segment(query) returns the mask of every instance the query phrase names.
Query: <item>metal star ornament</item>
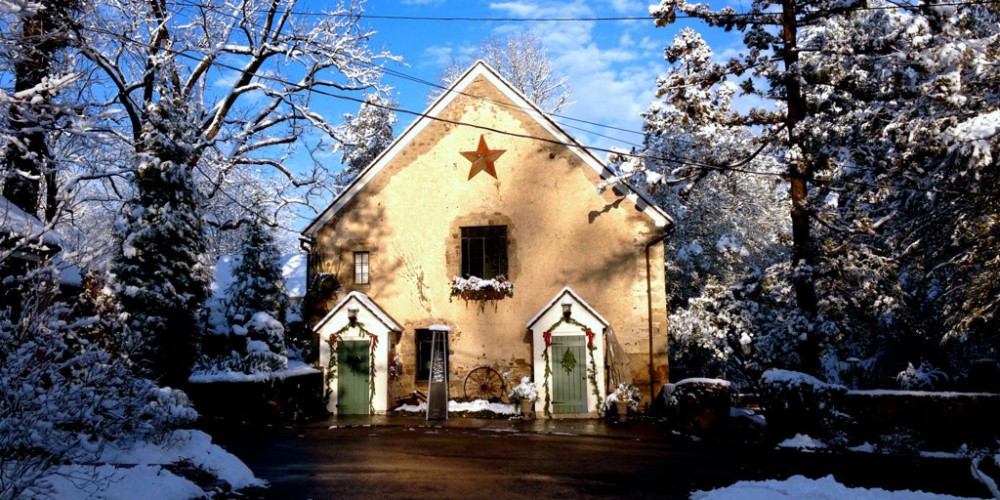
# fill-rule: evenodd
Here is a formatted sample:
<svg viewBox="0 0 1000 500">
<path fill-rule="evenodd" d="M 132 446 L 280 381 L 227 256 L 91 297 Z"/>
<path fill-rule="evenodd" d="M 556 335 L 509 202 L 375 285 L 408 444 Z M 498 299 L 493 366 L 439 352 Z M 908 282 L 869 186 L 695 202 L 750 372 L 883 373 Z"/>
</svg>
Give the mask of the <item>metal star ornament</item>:
<svg viewBox="0 0 1000 500">
<path fill-rule="evenodd" d="M 495 167 L 495 161 L 507 150 L 491 150 L 487 145 L 484 136 L 481 135 L 478 148 L 474 151 L 461 152 L 462 155 L 472 163 L 472 165 L 468 179 L 470 180 L 477 174 L 482 171 L 487 173 L 497 179 Z"/>
</svg>

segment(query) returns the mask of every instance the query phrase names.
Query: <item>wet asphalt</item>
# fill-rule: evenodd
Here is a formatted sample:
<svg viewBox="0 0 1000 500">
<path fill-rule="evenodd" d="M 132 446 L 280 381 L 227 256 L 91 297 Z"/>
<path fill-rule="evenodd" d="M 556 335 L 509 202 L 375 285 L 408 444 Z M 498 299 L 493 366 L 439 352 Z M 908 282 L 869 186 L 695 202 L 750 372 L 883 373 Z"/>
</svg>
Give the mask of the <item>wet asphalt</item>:
<svg viewBox="0 0 1000 500">
<path fill-rule="evenodd" d="M 456 417 L 443 421 L 427 421 L 419 417 L 342 417 L 299 425 L 262 425 L 207 423 L 204 428 L 228 450 L 239 457 L 271 487 L 240 492 L 244 498 L 304 499 L 381 498 L 688 498 L 693 491 L 717 488 L 742 480 L 780 479 L 798 474 L 816 478 L 831 474 L 848 486 L 896 490 L 905 489 L 972 497 L 986 497 L 987 490 L 971 478 L 967 459 L 886 456 L 866 453 L 811 453 L 729 443 L 696 441 L 675 433 L 657 421 L 635 420 L 623 423 L 595 419 L 567 420 L 488 420 Z"/>
</svg>

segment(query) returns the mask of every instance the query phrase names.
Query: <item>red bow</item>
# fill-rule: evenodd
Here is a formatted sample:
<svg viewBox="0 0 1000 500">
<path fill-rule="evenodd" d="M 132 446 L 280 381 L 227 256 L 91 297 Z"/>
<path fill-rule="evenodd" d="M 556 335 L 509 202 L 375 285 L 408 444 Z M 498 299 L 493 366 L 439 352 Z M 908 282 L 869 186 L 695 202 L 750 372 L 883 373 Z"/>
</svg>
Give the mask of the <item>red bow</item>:
<svg viewBox="0 0 1000 500">
<path fill-rule="evenodd" d="M 546 331 L 543 333 L 543 337 L 545 344 L 546 348 L 550 347 L 551 345 L 551 337 L 552 335 L 550 331 Z"/>
</svg>

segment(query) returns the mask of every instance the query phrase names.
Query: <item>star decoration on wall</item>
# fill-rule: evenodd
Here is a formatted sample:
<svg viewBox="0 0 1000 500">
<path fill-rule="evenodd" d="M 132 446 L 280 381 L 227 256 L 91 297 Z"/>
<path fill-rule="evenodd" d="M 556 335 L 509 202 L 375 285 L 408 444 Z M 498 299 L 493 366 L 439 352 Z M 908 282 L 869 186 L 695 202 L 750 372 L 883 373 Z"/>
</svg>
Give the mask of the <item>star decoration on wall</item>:
<svg viewBox="0 0 1000 500">
<path fill-rule="evenodd" d="M 486 172 L 495 178 L 497 178 L 495 167 L 495 161 L 507 150 L 491 150 L 487 145 L 484 136 L 481 135 L 478 148 L 474 151 L 461 152 L 462 155 L 472 163 L 472 167 L 468 179 L 472 179 L 477 174 L 482 171 Z"/>
</svg>

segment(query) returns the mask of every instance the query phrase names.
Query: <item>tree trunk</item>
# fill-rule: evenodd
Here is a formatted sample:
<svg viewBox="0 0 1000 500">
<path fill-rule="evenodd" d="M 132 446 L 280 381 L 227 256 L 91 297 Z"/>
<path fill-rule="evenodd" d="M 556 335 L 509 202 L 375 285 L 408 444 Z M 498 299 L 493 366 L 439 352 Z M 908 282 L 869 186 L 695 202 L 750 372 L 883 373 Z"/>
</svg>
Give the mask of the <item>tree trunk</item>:
<svg viewBox="0 0 1000 500">
<path fill-rule="evenodd" d="M 789 162 L 789 166 L 792 230 L 792 261 L 794 273 L 793 278 L 797 304 L 800 310 L 811 319 L 817 311 L 817 300 L 813 272 L 816 259 L 810 228 L 810 214 L 808 195 L 808 186 L 814 171 L 811 156 L 804 153 L 797 125 L 804 116 L 805 108 L 798 71 L 797 26 L 795 0 L 782 0 L 782 17 L 783 59 L 786 72 L 785 82 L 787 105 L 786 124 L 789 140 L 789 149 L 794 151 L 795 162 Z M 802 332 L 807 337 L 801 344 L 800 354 L 803 370 L 816 375 L 820 371 L 818 339 L 812 333 Z"/>
<path fill-rule="evenodd" d="M 11 133 L 19 139 L 20 145 L 12 143 L 0 162 L 6 177 L 2 195 L 27 213 L 37 215 L 40 202 L 41 187 L 44 179 L 46 186 L 44 217 L 47 223 L 56 217 L 56 175 L 45 131 L 51 124 L 43 122 L 48 114 L 45 109 L 53 96 L 47 95 L 41 105 L 13 102 L 9 108 Z M 21 48 L 14 62 L 14 92 L 21 92 L 38 86 L 49 75 L 55 54 L 69 43 L 60 27 L 66 16 L 75 6 L 76 2 L 63 0 L 40 1 L 42 9 L 23 18 L 19 40 Z M 25 113 L 21 106 L 32 106 L 33 112 Z"/>
</svg>

